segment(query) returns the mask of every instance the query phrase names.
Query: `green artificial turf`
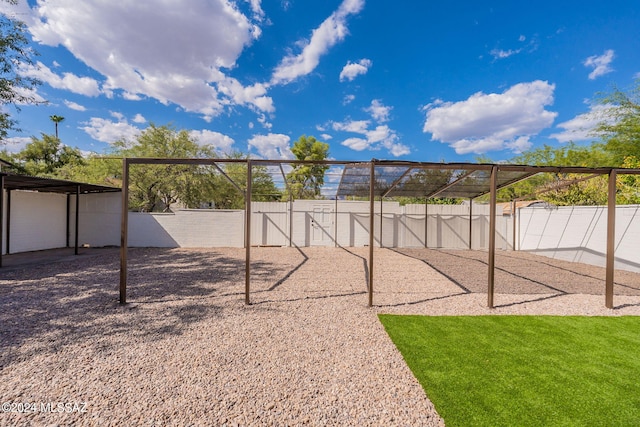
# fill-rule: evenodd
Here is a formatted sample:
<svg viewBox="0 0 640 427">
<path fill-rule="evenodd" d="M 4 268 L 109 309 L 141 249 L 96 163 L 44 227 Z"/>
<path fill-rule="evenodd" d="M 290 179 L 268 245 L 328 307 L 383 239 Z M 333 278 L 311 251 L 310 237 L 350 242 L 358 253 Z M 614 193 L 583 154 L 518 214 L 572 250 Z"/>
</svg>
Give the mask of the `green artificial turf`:
<svg viewBox="0 0 640 427">
<path fill-rule="evenodd" d="M 459 316 L 443 317 L 379 315 L 381 322 L 448 427 L 461 426 L 640 426 L 640 317 L 492 316 Z"/>
</svg>

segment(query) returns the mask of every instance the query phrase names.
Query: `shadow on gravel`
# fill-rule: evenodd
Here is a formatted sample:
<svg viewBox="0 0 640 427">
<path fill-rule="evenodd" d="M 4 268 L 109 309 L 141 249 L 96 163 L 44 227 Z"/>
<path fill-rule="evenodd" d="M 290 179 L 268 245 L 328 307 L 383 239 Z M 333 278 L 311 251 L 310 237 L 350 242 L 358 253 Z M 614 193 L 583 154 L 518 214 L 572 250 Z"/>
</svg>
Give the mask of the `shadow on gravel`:
<svg viewBox="0 0 640 427">
<path fill-rule="evenodd" d="M 128 300 L 132 303 L 122 306 L 118 304 L 119 272 L 119 253 L 112 251 L 90 257 L 82 257 L 67 262 L 18 268 L 0 273 L 0 370 L 31 355 L 64 351 L 65 346 L 78 345 L 93 347 L 98 355 L 104 351 L 112 351 L 114 346 L 125 346 L 131 341 L 153 341 L 180 334 L 191 325 L 207 318 L 223 316 L 229 308 L 220 298 L 238 295 L 238 308 L 243 305 L 245 263 L 243 258 L 228 257 L 214 251 L 197 251 L 174 249 L 129 249 Z M 288 267 L 252 261 L 252 272 L 256 278 L 266 277 L 273 281 L 287 273 Z"/>
<path fill-rule="evenodd" d="M 418 300 L 405 302 L 389 304 L 373 304 L 377 307 L 399 307 L 406 306 L 415 305 L 423 303 L 451 298 L 468 294 L 467 292 L 461 292 L 459 293 L 454 293 L 452 294 Z"/>
<path fill-rule="evenodd" d="M 496 259 L 495 292 L 507 294 L 542 294 L 557 293 L 558 295 L 575 294 L 604 295 L 604 281 L 605 273 L 603 268 L 582 264 L 550 259 L 525 253 L 517 255 L 497 252 Z M 487 293 L 487 265 L 487 252 L 460 250 L 406 249 L 396 249 L 398 253 L 421 260 L 443 274 L 459 286 L 474 293 Z M 640 274 L 623 271 L 616 271 L 616 276 L 614 293 L 618 295 L 640 295 Z"/>
<path fill-rule="evenodd" d="M 317 295 L 310 294 L 303 297 L 296 298 L 282 299 L 265 300 L 253 302 L 252 301 L 251 305 L 259 306 L 259 305 L 277 302 L 295 302 L 309 300 L 319 300 L 335 298 L 349 297 L 359 295 L 364 295 L 368 293 L 365 291 L 356 291 L 358 292 L 342 293 L 336 293 Z"/>
<path fill-rule="evenodd" d="M 272 291 L 279 287 L 283 283 L 289 278 L 305 264 L 310 258 L 303 252 L 299 246 L 295 245 L 295 249 L 300 253 L 303 258 L 301 262 L 297 264 L 294 268 L 290 270 L 281 278 L 275 282 L 272 286 L 267 289 L 268 291 Z"/>
</svg>

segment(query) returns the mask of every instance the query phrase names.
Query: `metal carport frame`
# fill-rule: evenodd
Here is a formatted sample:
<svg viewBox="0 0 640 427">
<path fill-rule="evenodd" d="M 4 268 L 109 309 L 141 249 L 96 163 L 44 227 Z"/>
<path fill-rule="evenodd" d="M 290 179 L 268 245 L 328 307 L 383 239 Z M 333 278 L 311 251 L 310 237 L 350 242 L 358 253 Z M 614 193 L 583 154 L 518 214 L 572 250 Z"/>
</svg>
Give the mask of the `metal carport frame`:
<svg viewBox="0 0 640 427">
<path fill-rule="evenodd" d="M 368 305 L 373 306 L 374 226 L 374 197 L 405 195 L 430 198 L 435 196 L 473 199 L 486 194 L 490 195 L 490 222 L 488 264 L 488 307 L 494 308 L 496 200 L 498 190 L 539 173 L 609 175 L 605 294 L 605 307 L 613 308 L 615 232 L 616 174 L 640 174 L 640 169 L 539 166 L 499 164 L 445 163 L 376 160 L 366 161 L 313 161 L 291 160 L 235 159 L 173 159 L 151 158 L 123 158 L 123 178 L 121 234 L 120 303 L 126 304 L 128 200 L 129 168 L 130 164 L 177 164 L 210 165 L 233 162 L 247 164 L 245 227 L 246 266 L 245 271 L 245 303 L 250 304 L 251 218 L 251 182 L 253 165 L 316 164 L 345 166 L 336 196 L 349 196 L 368 197 L 370 204 L 369 243 Z M 420 171 L 454 171 L 450 176 L 443 175 L 434 181 L 425 175 L 422 183 L 414 181 Z"/>
<path fill-rule="evenodd" d="M 55 193 L 67 195 L 66 242 L 68 248 L 69 246 L 70 214 L 70 199 L 71 195 L 76 195 L 75 232 L 74 254 L 78 255 L 79 206 L 79 196 L 82 194 L 112 192 L 120 192 L 120 188 L 62 180 L 0 172 L 0 249 L 3 241 L 6 242 L 6 253 L 10 254 L 11 210 L 11 192 L 17 190 Z M 5 214 L 4 195 L 5 189 L 7 193 L 6 214 Z M 2 261 L 3 251 L 0 250 L 0 267 L 2 267 Z M 6 237 L 3 230 L 6 225 Z"/>
</svg>

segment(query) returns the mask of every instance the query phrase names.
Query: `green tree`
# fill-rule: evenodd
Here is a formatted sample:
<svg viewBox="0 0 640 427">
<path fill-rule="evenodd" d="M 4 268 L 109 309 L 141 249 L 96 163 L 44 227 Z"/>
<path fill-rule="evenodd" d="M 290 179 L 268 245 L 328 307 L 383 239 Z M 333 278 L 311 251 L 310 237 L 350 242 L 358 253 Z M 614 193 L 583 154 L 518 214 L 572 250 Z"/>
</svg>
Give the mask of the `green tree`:
<svg viewBox="0 0 640 427">
<path fill-rule="evenodd" d="M 212 172 L 210 167 L 195 165 L 131 165 L 130 170 L 130 209 L 144 212 L 159 211 L 169 211 L 172 205 L 179 201 L 187 207 L 194 208 L 207 199 L 211 186 L 210 179 Z M 169 126 L 157 126 L 152 124 L 141 133 L 133 144 L 123 140 L 114 143 L 114 154 L 121 157 L 162 158 L 203 158 L 214 157 L 213 149 L 198 144 L 191 138 L 186 130 L 179 131 Z"/>
<path fill-rule="evenodd" d="M 498 194 L 498 200 L 503 202 L 521 198 L 538 198 L 557 205 L 598 205 L 606 203 L 607 197 L 606 177 L 598 177 L 585 181 L 580 181 L 586 175 L 576 174 L 560 174 L 542 173 L 500 190 Z M 603 144 L 597 142 L 584 146 L 570 142 L 559 147 L 544 146 L 524 153 L 511 159 L 508 163 L 541 166 L 566 166 L 599 167 L 615 164 L 612 157 L 604 148 Z M 576 181 L 570 185 L 564 184 Z M 552 188 L 554 191 L 544 191 Z"/>
<path fill-rule="evenodd" d="M 618 174 L 617 177 L 617 186 L 618 190 L 617 195 L 617 203 L 622 204 L 640 204 L 640 175 Z M 640 159 L 634 156 L 627 156 L 622 165 L 625 168 L 633 168 L 640 169 Z"/>
<path fill-rule="evenodd" d="M 122 161 L 116 159 L 104 158 L 96 154 L 91 154 L 80 164 L 69 164 L 65 165 L 56 172 L 57 176 L 64 179 L 80 182 L 119 187 L 121 187 L 122 181 Z"/>
<path fill-rule="evenodd" d="M 407 197 L 407 196 L 393 198 L 401 205 L 412 204 L 424 204 L 425 200 L 425 196 L 428 196 L 438 189 L 446 185 L 450 182 L 455 179 L 453 170 L 447 169 L 437 170 L 439 169 L 428 169 L 416 171 L 410 174 L 396 189 L 410 192 L 417 191 L 423 191 L 424 195 Z M 457 204 L 461 201 L 451 198 L 434 197 L 429 199 L 428 204 Z"/>
<path fill-rule="evenodd" d="M 20 105 L 41 103 L 33 91 L 41 82 L 37 79 L 23 76 L 18 72 L 21 67 L 34 64 L 33 57 L 35 53 L 30 49 L 28 40 L 26 36 L 26 28 L 24 23 L 10 18 L 5 15 L 0 15 L 0 105 L 4 106 L 11 105 L 19 112 Z M 10 113 L 3 109 L 0 113 L 0 141 L 4 141 L 7 137 L 10 130 L 18 130 L 16 120 L 11 117 Z M 6 0 L 10 3 L 16 4 L 18 0 Z"/>
<path fill-rule="evenodd" d="M 66 119 L 62 116 L 56 115 L 51 115 L 50 118 L 54 123 L 55 125 L 55 135 L 57 139 L 59 137 L 58 132 L 58 124 Z"/>
<path fill-rule="evenodd" d="M 62 144 L 59 139 L 51 135 L 43 134 L 41 138 L 32 137 L 32 141 L 22 150 L 14 156 L 15 161 L 21 172 L 31 175 L 58 177 L 62 177 L 59 172 L 65 168 L 83 165 L 84 161 L 82 155 L 78 149 L 72 148 Z"/>
<path fill-rule="evenodd" d="M 211 193 L 211 199 L 214 203 L 216 208 L 225 209 L 243 209 L 245 201 L 244 196 L 246 190 L 247 166 L 245 163 L 223 163 L 219 164 L 227 176 L 227 178 L 221 174 L 216 174 L 213 181 L 213 187 Z M 277 201 L 281 199 L 282 193 L 276 186 L 266 167 L 262 166 L 252 165 L 252 201 Z M 247 155 L 237 152 L 232 154 L 228 157 L 240 159 Z M 230 179 L 236 184 L 234 185 L 228 180 Z"/>
<path fill-rule="evenodd" d="M 640 79 L 638 79 L 634 88 L 628 92 L 624 92 L 615 87 L 612 93 L 604 96 L 599 99 L 600 104 L 606 107 L 601 114 L 601 121 L 594 133 L 604 141 L 604 148 L 612 157 L 615 167 L 623 164 L 626 157 L 632 156 L 640 159 Z"/>
<path fill-rule="evenodd" d="M 324 184 L 324 178 L 325 172 L 329 169 L 329 165 L 317 164 L 305 164 L 303 165 L 295 165 L 292 171 L 287 174 L 287 179 L 288 187 L 292 197 L 296 199 L 318 198 L 321 193 L 321 188 Z M 302 135 L 294 144 L 291 150 L 297 160 L 318 161 L 326 160 L 329 154 L 329 144 L 318 141 L 315 137 Z"/>
</svg>

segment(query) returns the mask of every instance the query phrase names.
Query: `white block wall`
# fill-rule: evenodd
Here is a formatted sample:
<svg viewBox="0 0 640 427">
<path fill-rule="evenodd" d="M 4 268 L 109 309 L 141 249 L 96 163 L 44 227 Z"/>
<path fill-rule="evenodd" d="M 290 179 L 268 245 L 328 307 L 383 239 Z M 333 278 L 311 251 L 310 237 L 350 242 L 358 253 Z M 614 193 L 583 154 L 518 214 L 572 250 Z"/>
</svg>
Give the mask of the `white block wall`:
<svg viewBox="0 0 640 427">
<path fill-rule="evenodd" d="M 175 213 L 129 213 L 128 238 L 129 246 L 134 247 L 244 247 L 244 211 L 228 210 L 180 210 Z"/>
<path fill-rule="evenodd" d="M 21 191 L 11 191 L 10 245 L 9 249 L 11 253 L 30 251 L 62 247 L 66 246 L 66 216 L 67 196 L 53 193 L 40 193 Z M 6 253 L 6 223 L 3 232 L 4 238 L 2 244 L 3 253 Z M 5 191 L 4 200 L 4 218 L 6 218 L 7 210 L 7 195 Z"/>
<path fill-rule="evenodd" d="M 79 245 L 87 244 L 94 247 L 115 246 L 120 246 L 121 193 L 100 193 L 98 194 L 81 194 L 79 202 L 79 235 L 78 237 Z M 75 195 L 71 195 L 71 219 L 70 223 L 71 233 L 70 244 L 74 247 L 75 231 L 75 214 L 76 206 Z"/>
<path fill-rule="evenodd" d="M 607 208 L 601 207 L 560 207 L 548 209 L 538 207 L 520 209 L 518 220 L 518 248 L 554 258 L 602 266 L 606 265 L 607 219 Z M 616 215 L 615 264 L 616 268 L 640 272 L 640 206 L 636 205 L 617 206 Z"/>
<path fill-rule="evenodd" d="M 269 245 L 288 246 L 291 231 L 292 244 L 300 246 L 367 246 L 369 242 L 369 202 L 320 200 L 303 200 L 287 203 L 252 202 L 252 245 Z M 129 213 L 128 244 L 132 247 L 244 247 L 244 210 L 178 210 L 174 213 Z M 66 195 L 14 191 L 12 197 L 11 252 L 17 252 L 62 247 L 66 246 Z M 105 193 L 101 194 L 84 194 L 80 196 L 79 232 L 79 244 L 97 247 L 120 245 L 121 193 Z M 374 245 L 380 246 L 382 233 L 382 245 L 386 247 L 424 247 L 424 205 L 399 206 L 397 202 L 375 202 L 374 207 Z M 468 248 L 468 206 L 429 205 L 428 244 L 434 248 Z M 474 209 L 473 232 L 472 242 L 475 249 L 485 248 L 488 240 L 488 207 L 477 205 Z M 75 232 L 75 194 L 70 199 L 70 245 L 74 246 Z M 507 249 L 500 224 L 507 224 L 499 215 L 498 240 L 497 248 Z M 380 227 L 381 216 L 382 209 L 382 231 Z"/>
<path fill-rule="evenodd" d="M 294 202 L 292 213 L 289 203 L 252 203 L 252 245 L 288 245 L 291 224 L 293 229 L 292 242 L 299 246 L 365 246 L 369 244 L 369 202 L 303 200 Z M 519 209 L 516 230 L 517 248 L 556 258 L 605 266 L 607 220 L 605 207 L 563 207 L 552 209 L 536 207 Z M 244 210 L 179 210 L 174 213 L 129 213 L 129 246 L 137 247 L 244 247 Z M 66 195 L 20 191 L 12 191 L 11 196 L 11 224 L 10 249 L 11 253 L 62 247 L 66 246 Z M 117 193 L 80 195 L 80 226 L 79 243 L 94 246 L 118 246 L 120 242 L 120 212 L 121 195 Z M 424 247 L 425 206 L 421 205 L 400 206 L 394 202 L 383 202 L 383 216 L 382 244 L 386 247 Z M 429 248 L 464 249 L 468 248 L 469 206 L 429 205 L 427 238 Z M 616 268 L 640 272 L 640 205 L 618 206 L 616 213 Z M 488 242 L 488 206 L 473 204 L 473 249 L 486 249 Z M 512 217 L 504 217 L 498 213 L 496 248 L 510 250 L 513 237 Z M 380 202 L 375 202 L 374 245 L 380 246 Z M 70 201 L 70 245 L 74 244 L 75 222 L 75 194 Z M 6 253 L 6 226 L 3 230 L 2 251 Z M 7 195 L 5 190 L 4 201 L 6 219 Z"/>
</svg>

